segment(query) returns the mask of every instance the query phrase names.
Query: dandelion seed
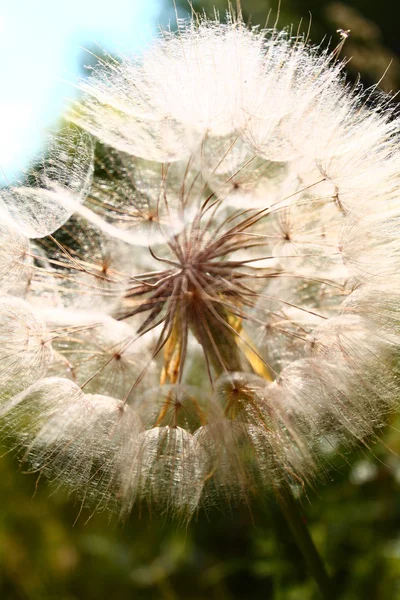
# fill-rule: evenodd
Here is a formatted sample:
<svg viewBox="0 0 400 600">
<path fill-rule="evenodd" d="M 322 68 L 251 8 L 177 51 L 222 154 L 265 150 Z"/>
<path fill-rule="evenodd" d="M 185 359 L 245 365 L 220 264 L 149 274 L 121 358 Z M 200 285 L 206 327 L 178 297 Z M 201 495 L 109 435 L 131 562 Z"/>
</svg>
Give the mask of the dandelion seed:
<svg viewBox="0 0 400 600">
<path fill-rule="evenodd" d="M 83 500 L 127 515 L 137 500 L 188 520 L 202 502 L 246 500 L 259 489 L 283 490 L 310 482 L 322 464 L 321 448 L 366 441 L 384 421 L 398 394 L 396 354 L 400 343 L 398 288 L 400 267 L 399 222 L 399 125 L 385 97 L 373 106 L 369 94 L 347 85 L 335 52 L 312 48 L 304 40 L 271 30 L 247 29 L 240 21 L 216 22 L 201 20 L 179 24 L 178 33 L 163 32 L 140 61 L 127 57 L 97 67 L 91 80 L 82 84 L 84 99 L 70 110 L 69 119 L 86 133 L 72 127 L 50 146 L 48 159 L 30 181 L 1 192 L 0 265 L 2 292 L 0 303 L 0 371 L 3 429 L 31 468 L 67 486 Z M 94 163 L 91 136 L 97 139 Z"/>
<path fill-rule="evenodd" d="M 25 235 L 32 238 L 45 236 L 57 229 L 68 220 L 72 213 L 65 208 L 62 197 L 74 196 L 78 202 L 82 202 L 85 198 L 91 183 L 93 156 L 93 148 L 90 138 L 85 134 L 81 136 L 78 131 L 71 127 L 58 136 L 50 138 L 46 158 L 35 172 L 28 173 L 26 179 L 32 181 L 32 185 L 28 185 L 23 182 L 19 185 L 2 191 L 0 195 L 0 208 L 3 213 L 14 221 L 16 227 Z"/>
<path fill-rule="evenodd" d="M 166 511 L 185 519 L 190 518 L 197 507 L 200 498 L 203 485 L 203 475 L 199 450 L 192 435 L 180 427 L 167 427 L 154 427 L 139 435 L 137 441 L 137 453 L 133 455 L 133 463 L 129 465 L 131 470 L 126 479 L 127 487 L 125 493 L 128 501 L 123 511 L 129 511 L 137 498 L 143 501 L 160 506 Z"/>
<path fill-rule="evenodd" d="M 23 429 L 23 434 L 18 441 L 18 445 L 22 448 L 24 461 L 29 462 L 33 471 L 49 475 L 60 485 L 67 485 L 84 501 L 90 500 L 95 504 L 111 507 L 120 504 L 123 484 L 122 476 L 142 427 L 140 419 L 132 409 L 121 401 L 108 396 L 84 394 L 79 386 L 66 379 L 56 378 L 44 378 L 31 386 L 8 402 L 2 409 L 2 415 L 8 415 L 8 432 L 11 437 L 13 428 Z"/>
<path fill-rule="evenodd" d="M 44 322 L 34 313 L 28 304 L 19 298 L 8 296 L 0 296 L 0 377 L 2 384 L 0 399 L 8 398 L 24 388 L 31 383 L 44 376 L 51 360 L 52 352 Z"/>
<path fill-rule="evenodd" d="M 10 221 L 6 219 L 5 215 L 0 212 L 2 220 L 2 224 L 0 224 L 0 290 L 5 293 L 25 279 L 27 282 L 29 275 L 30 256 L 29 249 L 29 240 L 15 229 Z"/>
</svg>

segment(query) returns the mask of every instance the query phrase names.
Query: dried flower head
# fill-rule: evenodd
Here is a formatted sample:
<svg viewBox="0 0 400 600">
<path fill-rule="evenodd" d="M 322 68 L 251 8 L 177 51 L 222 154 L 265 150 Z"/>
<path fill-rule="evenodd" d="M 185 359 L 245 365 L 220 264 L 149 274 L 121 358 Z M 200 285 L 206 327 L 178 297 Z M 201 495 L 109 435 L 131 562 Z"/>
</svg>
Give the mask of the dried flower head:
<svg viewBox="0 0 400 600">
<path fill-rule="evenodd" d="M 369 93 L 347 86 L 336 56 L 283 33 L 246 28 L 240 21 L 216 22 L 195 20 L 179 24 L 178 33 L 163 32 L 140 60 L 124 57 L 99 64 L 90 80 L 82 84 L 84 98 L 68 115 L 72 125 L 53 142 L 41 168 L 26 181 L 1 192 L 0 265 L 2 296 L 0 300 L 0 365 L 2 430 L 18 446 L 33 469 L 66 484 L 84 500 L 128 513 L 136 500 L 149 502 L 188 519 L 201 501 L 247 497 L 248 491 L 307 483 L 320 465 L 321 444 L 362 441 L 381 425 L 397 396 L 396 359 L 400 339 L 399 126 L 385 97 L 373 105 Z M 94 161 L 92 135 L 98 140 Z"/>
</svg>

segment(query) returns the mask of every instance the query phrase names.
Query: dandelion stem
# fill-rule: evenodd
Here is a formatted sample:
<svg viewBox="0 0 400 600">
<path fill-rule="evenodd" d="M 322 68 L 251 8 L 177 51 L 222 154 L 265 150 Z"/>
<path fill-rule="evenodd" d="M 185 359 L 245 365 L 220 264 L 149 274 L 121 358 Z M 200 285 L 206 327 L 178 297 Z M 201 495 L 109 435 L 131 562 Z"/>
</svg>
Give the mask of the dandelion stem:
<svg viewBox="0 0 400 600">
<path fill-rule="evenodd" d="M 322 598 L 326 600 L 333 600 L 334 594 L 331 582 L 327 573 L 322 559 L 313 541 L 309 531 L 298 508 L 296 501 L 290 491 L 282 488 L 275 491 L 276 498 L 283 515 L 287 522 L 296 543 L 303 556 L 310 574 L 314 579 L 321 593 Z"/>
</svg>

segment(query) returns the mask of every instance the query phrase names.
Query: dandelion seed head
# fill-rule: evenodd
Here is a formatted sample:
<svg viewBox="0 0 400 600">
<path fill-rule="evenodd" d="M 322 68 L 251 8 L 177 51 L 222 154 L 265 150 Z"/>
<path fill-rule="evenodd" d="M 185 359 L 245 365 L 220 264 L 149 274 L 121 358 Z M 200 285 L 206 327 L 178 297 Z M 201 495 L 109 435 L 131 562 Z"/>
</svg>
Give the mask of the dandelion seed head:
<svg viewBox="0 0 400 600">
<path fill-rule="evenodd" d="M 127 57 L 98 64 L 90 81 L 82 83 L 83 101 L 70 108 L 70 127 L 53 140 L 38 172 L 1 193 L 0 262 L 2 294 L 0 301 L 0 367 L 3 429 L 33 470 L 63 484 L 96 509 L 107 507 L 125 517 L 137 501 L 188 520 L 200 504 L 247 501 L 254 492 L 308 484 L 325 462 L 320 448 L 363 442 L 383 425 L 386 414 L 395 407 L 398 385 L 396 356 L 399 344 L 398 294 L 399 252 L 399 163 L 398 122 L 385 97 L 373 105 L 368 91 L 347 86 L 342 66 L 328 50 L 310 47 L 302 38 L 291 39 L 287 33 L 246 28 L 240 21 L 218 22 L 196 19 L 179 25 L 177 33 L 163 32 L 140 60 Z"/>
</svg>

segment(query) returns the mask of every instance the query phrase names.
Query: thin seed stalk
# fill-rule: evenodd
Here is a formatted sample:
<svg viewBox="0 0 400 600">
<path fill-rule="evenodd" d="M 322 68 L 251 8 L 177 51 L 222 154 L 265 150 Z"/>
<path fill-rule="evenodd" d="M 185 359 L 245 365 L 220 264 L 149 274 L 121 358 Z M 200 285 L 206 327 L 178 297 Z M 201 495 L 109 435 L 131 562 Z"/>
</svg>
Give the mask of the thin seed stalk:
<svg viewBox="0 0 400 600">
<path fill-rule="evenodd" d="M 203 348 L 204 353 L 210 362 L 215 372 L 218 376 L 225 372 L 234 372 L 241 371 L 242 367 L 240 352 L 237 341 L 237 335 L 229 323 L 229 315 L 225 308 L 216 303 L 212 306 L 212 310 L 201 310 L 201 315 L 197 313 L 196 308 L 193 309 L 190 321 L 190 328 L 196 338 Z"/>
<path fill-rule="evenodd" d="M 327 573 L 322 559 L 313 541 L 309 531 L 299 511 L 297 503 L 290 490 L 282 488 L 283 489 L 275 489 L 275 495 L 281 511 L 286 520 L 295 541 L 306 563 L 309 572 L 315 581 L 324 600 L 333 600 L 335 596 L 330 579 Z"/>
<path fill-rule="evenodd" d="M 334 600 L 334 594 L 330 580 L 321 557 L 313 541 L 309 531 L 299 511 L 297 503 L 290 490 L 282 487 L 274 490 L 277 502 L 284 517 L 287 522 L 294 539 L 300 551 L 303 556 L 309 572 L 315 581 L 324 600 Z M 240 353 L 240 338 L 227 327 L 223 327 L 211 313 L 207 325 L 210 334 L 209 339 L 214 340 L 214 344 L 207 348 L 212 358 L 212 364 L 219 374 L 224 371 L 221 367 L 221 358 L 223 358 L 226 369 L 232 372 L 241 370 Z M 224 318 L 228 324 L 232 320 L 223 307 L 217 307 L 219 316 Z M 271 381 L 270 372 L 265 374 L 254 368 L 253 361 L 249 360 L 250 365 L 255 373 L 264 376 L 266 380 Z M 236 329 L 240 330 L 239 324 Z"/>
</svg>

